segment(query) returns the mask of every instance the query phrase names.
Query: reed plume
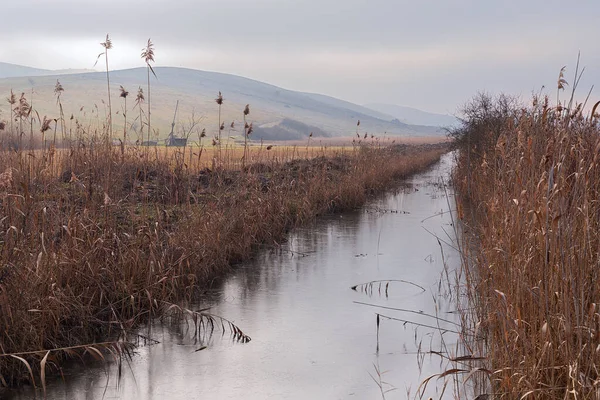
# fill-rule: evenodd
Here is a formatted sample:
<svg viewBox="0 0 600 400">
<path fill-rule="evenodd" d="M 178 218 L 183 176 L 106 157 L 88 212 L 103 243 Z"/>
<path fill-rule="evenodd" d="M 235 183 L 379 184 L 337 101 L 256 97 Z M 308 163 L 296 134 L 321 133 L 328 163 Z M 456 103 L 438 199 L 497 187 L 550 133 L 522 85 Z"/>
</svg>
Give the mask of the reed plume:
<svg viewBox="0 0 600 400">
<path fill-rule="evenodd" d="M 124 155 L 124 151 L 127 140 L 127 98 L 129 94 L 129 93 L 121 84 L 120 87 L 120 97 L 123 98 L 124 102 L 123 114 L 124 120 L 123 141 L 121 145 L 121 151 L 122 155 Z M 143 98 L 143 93 L 142 96 Z"/>
<path fill-rule="evenodd" d="M 154 46 L 149 37 L 146 47 L 142 49 L 141 57 L 144 61 L 146 65 L 147 69 L 147 134 L 147 141 L 149 146 L 150 141 L 151 129 L 151 112 L 150 77 L 150 73 L 152 73 L 156 79 L 156 75 L 151 64 L 151 63 L 155 62 L 154 57 Z M 148 156 L 148 151 L 146 151 L 146 159 Z"/>
<path fill-rule="evenodd" d="M 219 148 L 219 161 L 221 158 L 221 132 L 223 128 L 221 122 L 221 108 L 223 104 L 224 100 L 221 92 L 219 91 L 218 95 L 215 101 L 218 105 L 218 126 L 217 137 L 217 141 Z"/>
<path fill-rule="evenodd" d="M 109 68 L 108 55 L 108 50 L 112 49 L 113 47 L 111 39 L 109 37 L 107 33 L 105 41 L 100 43 L 105 50 L 97 56 L 96 63 L 104 55 L 105 60 L 106 72 L 107 85 L 108 105 L 108 135 L 106 139 L 107 143 L 112 139 L 112 107 L 111 103 L 110 82 Z"/>
</svg>

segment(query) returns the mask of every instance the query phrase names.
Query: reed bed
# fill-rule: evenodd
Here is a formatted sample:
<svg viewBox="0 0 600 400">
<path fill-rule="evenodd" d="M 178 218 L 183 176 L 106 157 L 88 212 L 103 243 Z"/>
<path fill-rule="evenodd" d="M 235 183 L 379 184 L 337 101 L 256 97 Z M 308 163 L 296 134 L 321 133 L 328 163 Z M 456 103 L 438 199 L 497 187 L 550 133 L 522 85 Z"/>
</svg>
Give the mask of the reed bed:
<svg viewBox="0 0 600 400">
<path fill-rule="evenodd" d="M 192 144 L 185 147 L 173 147 L 161 145 L 147 147 L 130 144 L 122 147 L 122 153 L 126 152 L 131 156 L 137 154 L 140 158 L 147 150 L 149 163 L 161 163 L 176 167 L 178 160 L 188 171 L 196 173 L 207 168 L 211 169 L 219 167 L 223 169 L 243 169 L 244 145 L 228 144 L 221 151 L 220 156 L 218 147 L 214 146 L 205 147 L 197 144 Z M 344 153 L 353 154 L 359 146 L 345 145 L 320 145 L 302 146 L 285 144 L 273 145 L 262 145 L 258 142 L 248 146 L 247 156 L 250 164 L 260 163 L 267 164 L 279 164 L 299 159 L 310 159 L 318 157 L 325 157 L 334 156 Z M 72 148 L 63 142 L 61 146 L 52 150 L 54 161 L 49 167 L 54 174 L 60 174 L 62 166 L 72 157 Z M 42 157 L 49 152 L 38 147 L 31 150 L 25 150 L 30 157 Z M 391 139 L 386 142 L 369 147 L 377 147 L 381 148 L 394 145 Z M 121 148 L 119 145 L 114 148 Z"/>
<path fill-rule="evenodd" d="M 112 146 L 107 125 L 97 127 L 97 134 L 77 125 L 65 148 L 57 149 L 56 141 L 47 141 L 47 129 L 28 138 L 25 122 L 31 115 L 24 115 L 16 126 L 2 125 L 0 147 L 0 385 L 11 386 L 26 382 L 44 384 L 45 371 L 57 371 L 64 359 L 85 353 L 97 356 L 108 352 L 117 355 L 126 354 L 136 327 L 156 317 L 189 314 L 202 326 L 224 325 L 239 340 L 246 342 L 250 337 L 223 318 L 183 307 L 214 277 L 227 271 L 234 264 L 250 257 L 260 244 L 278 244 L 288 230 L 321 214 L 358 207 L 370 196 L 385 189 L 396 180 L 427 167 L 438 160 L 446 146 L 385 146 L 378 144 L 363 144 L 340 150 L 307 149 L 301 154 L 295 148 L 283 149 L 248 146 L 238 149 L 214 146 L 209 156 L 198 153 L 202 148 L 163 149 L 140 146 Z M 204 155 L 210 162 L 209 167 L 203 160 Z M 239 158 L 246 153 L 244 164 Z"/>
<path fill-rule="evenodd" d="M 197 144 L 192 144 L 183 148 L 160 146 L 150 149 L 150 160 L 174 161 L 178 158 L 184 159 L 187 167 L 198 172 L 205 168 L 214 168 L 220 164 L 227 169 L 244 169 L 244 159 L 248 159 L 247 164 L 264 163 L 271 163 L 278 164 L 299 159 L 308 159 L 318 157 L 334 156 L 346 152 L 353 153 L 357 146 L 347 145 L 320 146 L 316 144 L 306 146 L 279 144 L 280 145 L 254 143 L 246 146 L 242 144 L 232 143 L 223 145 L 222 150 L 217 146 L 205 146 Z M 391 145 L 391 140 L 386 143 L 375 147 L 383 147 Z"/>
<path fill-rule="evenodd" d="M 571 100 L 552 105 L 548 97 L 535 97 L 529 106 L 507 96 L 480 95 L 466 106 L 463 127 L 452 133 L 461 149 L 453 180 L 458 190 L 458 214 L 463 223 L 463 251 L 467 272 L 467 291 L 474 311 L 463 315 L 463 327 L 466 333 L 468 353 L 486 358 L 477 365 L 487 375 L 483 391 L 495 398 L 584 399 L 600 399 L 600 286 L 598 282 L 600 270 L 600 130 L 596 105 L 590 114 Z M 562 70 L 559 79 L 559 92 L 566 84 Z"/>
</svg>

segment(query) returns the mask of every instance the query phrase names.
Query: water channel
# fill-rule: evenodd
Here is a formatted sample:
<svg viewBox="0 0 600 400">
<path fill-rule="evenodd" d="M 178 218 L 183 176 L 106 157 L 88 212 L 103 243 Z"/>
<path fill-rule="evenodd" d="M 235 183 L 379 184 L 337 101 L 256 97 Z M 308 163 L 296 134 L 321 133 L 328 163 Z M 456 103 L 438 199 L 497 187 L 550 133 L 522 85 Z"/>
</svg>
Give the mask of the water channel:
<svg viewBox="0 0 600 400">
<path fill-rule="evenodd" d="M 64 379 L 53 379 L 48 386 L 48 399 L 382 399 L 377 368 L 380 372 L 384 390 L 393 389 L 385 394 L 386 399 L 415 398 L 420 383 L 429 376 L 443 371 L 446 367 L 440 356 L 428 351 L 455 352 L 458 334 L 453 333 L 458 316 L 452 312 L 456 307 L 451 295 L 454 272 L 460 265 L 459 255 L 448 244 L 455 240 L 449 208 L 453 208 L 451 189 L 440 184 L 448 181 L 452 158 L 449 153 L 434 167 L 409 179 L 401 189 L 385 195 L 354 212 L 322 217 L 309 226 L 294 230 L 281 249 L 264 249 L 253 260 L 241 265 L 209 291 L 198 308 L 211 307 L 210 312 L 230 319 L 253 338 L 248 344 L 235 343 L 229 335 L 215 334 L 204 344 L 207 348 L 201 351 L 184 324 L 179 327 L 154 325 L 150 334 L 161 343 L 137 347 L 135 356 L 124 366 L 118 381 L 116 364 L 72 365 L 64 369 Z M 432 379 L 422 398 L 440 398 L 444 379 Z M 4 394 L 13 400 L 34 398 L 30 389 Z M 395 280 L 388 283 L 369 285 L 352 290 L 351 286 L 378 280 Z M 377 313 L 409 322 L 380 318 L 379 334 L 377 339 Z M 454 397 L 450 386 L 442 397 Z M 375 307 L 371 305 L 416 311 L 410 312 Z M 444 320 L 432 318 L 426 314 L 437 315 Z"/>
</svg>

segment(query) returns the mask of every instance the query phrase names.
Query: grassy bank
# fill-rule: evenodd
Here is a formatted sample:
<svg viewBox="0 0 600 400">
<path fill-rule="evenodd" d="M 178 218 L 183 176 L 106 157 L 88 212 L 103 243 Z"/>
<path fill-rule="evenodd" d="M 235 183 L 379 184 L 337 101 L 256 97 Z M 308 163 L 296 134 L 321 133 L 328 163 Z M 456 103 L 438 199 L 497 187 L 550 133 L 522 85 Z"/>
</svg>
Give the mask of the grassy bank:
<svg viewBox="0 0 600 400">
<path fill-rule="evenodd" d="M 467 105 L 463 127 L 453 133 L 461 150 L 454 178 L 459 193 L 458 212 L 463 221 L 465 265 L 468 270 L 468 290 L 474 310 L 464 318 L 464 330 L 484 339 L 469 343 L 472 354 L 487 356 L 483 364 L 494 396 L 500 398 L 538 398 L 542 399 L 596 398 L 600 392 L 600 285 L 597 277 L 600 272 L 600 165 L 600 130 L 597 117 L 569 101 L 552 106 L 548 98 L 534 98 L 531 105 L 525 106 L 506 96 L 493 98 L 482 94 Z"/>
<path fill-rule="evenodd" d="M 170 150 L 151 158 L 148 148 L 110 146 L 107 140 L 85 140 L 82 136 L 63 151 L 50 146 L 42 150 L 8 150 L 18 133 L 5 131 L 6 141 L 0 154 L 0 330 L 0 383 L 10 385 L 33 379 L 39 382 L 39 372 L 58 368 L 62 359 L 86 352 L 95 355 L 97 351 L 125 351 L 121 344 L 138 324 L 173 310 L 171 303 L 180 304 L 191 299 L 197 289 L 228 270 L 233 263 L 249 258 L 260 244 L 277 244 L 289 229 L 323 213 L 351 209 L 363 204 L 368 197 L 385 189 L 398 179 L 423 169 L 437 161 L 445 150 L 444 146 L 404 146 L 358 145 L 340 152 L 317 149 L 310 159 L 293 156 L 283 160 L 264 150 L 249 150 L 245 162 L 228 163 L 226 149 L 213 161 L 214 169 L 192 161 L 201 157 L 184 149 Z"/>
</svg>

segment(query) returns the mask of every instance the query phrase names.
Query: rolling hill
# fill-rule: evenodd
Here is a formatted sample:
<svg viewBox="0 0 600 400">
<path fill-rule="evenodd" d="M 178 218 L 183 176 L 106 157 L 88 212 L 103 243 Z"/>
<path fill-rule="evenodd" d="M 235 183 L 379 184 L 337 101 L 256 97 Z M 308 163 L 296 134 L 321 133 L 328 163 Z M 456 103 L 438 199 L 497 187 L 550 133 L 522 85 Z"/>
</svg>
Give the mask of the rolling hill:
<svg viewBox="0 0 600 400">
<path fill-rule="evenodd" d="M 79 70 L 75 69 L 53 70 L 49 70 L 29 67 L 15 64 L 0 62 L 0 78 L 25 77 L 37 76 L 60 75 L 79 73 L 96 72 L 92 70 L 87 70 L 83 69 Z"/>
<path fill-rule="evenodd" d="M 458 119 L 450 115 L 432 113 L 409 107 L 390 104 L 376 103 L 371 103 L 364 106 L 377 112 L 380 113 L 392 116 L 404 123 L 422 125 L 431 125 L 443 127 L 450 127 L 455 126 L 459 123 Z"/>
<path fill-rule="evenodd" d="M 194 115 L 198 129 L 205 128 L 208 135 L 216 134 L 218 125 L 218 109 L 214 100 L 220 90 L 223 94 L 222 119 L 228 127 L 233 120 L 236 127 L 241 126 L 242 112 L 246 104 L 250 104 L 251 112 L 248 119 L 255 125 L 254 139 L 259 139 L 261 134 L 266 138 L 296 139 L 313 131 L 321 136 L 349 136 L 356 133 L 357 120 L 361 120 L 360 133 L 412 136 L 432 136 L 445 134 L 437 127 L 402 123 L 392 116 L 327 96 L 293 91 L 235 75 L 173 67 L 155 67 L 156 77 L 151 76 L 152 127 L 158 130 L 158 136 L 163 139 L 169 133 L 176 102 L 180 101 L 177 117 L 177 130 L 182 131 Z M 106 73 L 100 72 L 54 75 L 47 71 L 23 67 L 15 72 L 30 75 L 0 79 L 0 94 L 5 98 L 12 88 L 17 95 L 23 93 L 31 101 L 39 114 L 54 118 L 58 116 L 57 100 L 54 94 L 55 83 L 59 80 L 64 89 L 61 99 L 67 118 L 72 114 L 83 126 L 97 124 L 106 120 L 107 103 Z M 114 129 L 117 133 L 123 130 L 124 99 L 118 96 L 120 84 L 130 92 L 127 102 L 127 117 L 135 131 L 140 124 L 135 120 L 140 110 L 133 105 L 138 88 L 142 88 L 146 97 L 147 72 L 145 68 L 110 71 Z M 0 118 L 6 120 L 8 113 L 8 103 L 0 103 Z M 12 70 L 0 68 L 0 73 L 6 74 Z M 232 137 L 241 132 L 237 128 L 231 132 Z"/>
</svg>

